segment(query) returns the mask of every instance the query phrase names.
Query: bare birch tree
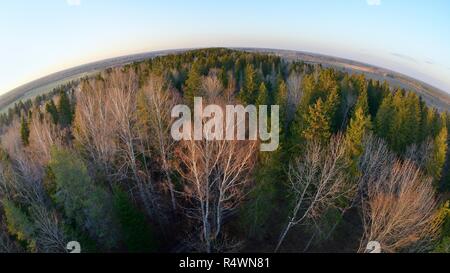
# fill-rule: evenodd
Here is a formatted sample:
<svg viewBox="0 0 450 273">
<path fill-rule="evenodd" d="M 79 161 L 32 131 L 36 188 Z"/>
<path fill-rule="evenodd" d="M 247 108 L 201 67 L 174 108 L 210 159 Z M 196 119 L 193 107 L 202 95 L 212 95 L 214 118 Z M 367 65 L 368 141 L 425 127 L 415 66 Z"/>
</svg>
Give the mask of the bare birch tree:
<svg viewBox="0 0 450 273">
<path fill-rule="evenodd" d="M 253 141 L 193 141 L 184 141 L 178 155 L 181 163 L 178 170 L 184 181 L 184 194 L 192 204 L 192 207 L 187 209 L 187 215 L 198 223 L 200 223 L 201 229 L 200 238 L 202 251 L 211 252 L 218 248 L 213 246 L 217 241 L 222 230 L 223 221 L 226 214 L 232 212 L 240 203 L 245 195 L 251 180 L 251 175 L 256 155 L 256 150 L 257 142 Z"/>
<path fill-rule="evenodd" d="M 288 176 L 294 196 L 294 205 L 290 214 L 288 222 L 281 234 L 275 250 L 277 252 L 280 248 L 286 236 L 291 228 L 307 220 L 318 221 L 326 210 L 333 208 L 340 210 L 345 209 L 337 204 L 337 200 L 352 200 L 356 191 L 356 185 L 351 182 L 346 173 L 347 165 L 345 158 L 345 151 L 344 138 L 339 135 L 332 137 L 328 146 L 324 147 L 317 142 L 309 142 L 303 157 L 296 159 L 289 165 Z"/>
<path fill-rule="evenodd" d="M 378 174 L 384 174 L 370 179 L 367 186 L 367 194 L 363 201 L 362 209 L 363 213 L 364 233 L 360 246 L 359 251 L 363 252 L 366 246 L 369 241 L 376 241 L 380 243 L 383 252 L 393 252 L 402 251 L 409 247 L 419 243 L 423 246 L 423 240 L 432 241 L 439 230 L 440 225 L 436 220 L 436 203 L 435 194 L 432 184 L 432 179 L 424 176 L 419 168 L 413 163 L 408 160 L 404 162 L 398 161 L 394 163 L 392 167 L 388 165 L 383 166 L 390 171 L 383 170 Z"/>
<path fill-rule="evenodd" d="M 155 151 L 162 170 L 165 176 L 165 182 L 170 193 L 172 208 L 176 210 L 176 200 L 175 191 L 172 179 L 172 165 L 171 161 L 174 153 L 175 143 L 170 133 L 172 122 L 171 111 L 174 106 L 178 104 L 180 98 L 174 89 L 166 85 L 165 81 L 161 78 L 156 76 L 151 76 L 147 84 L 143 89 L 144 109 L 143 119 L 142 123 L 144 128 L 140 129 L 145 138 L 149 145 L 144 145 L 144 147 L 151 146 L 144 152 L 150 154 L 149 148 Z"/>
<path fill-rule="evenodd" d="M 115 136 L 117 133 L 117 124 L 113 119 L 108 107 L 109 101 L 109 96 L 105 89 L 105 82 L 92 80 L 84 83 L 77 97 L 77 102 L 75 116 L 75 121 L 74 136 L 76 140 L 81 146 L 89 159 L 95 164 L 108 176 L 112 176 L 114 172 L 113 168 L 114 158 L 118 148 Z"/>
<path fill-rule="evenodd" d="M 296 110 L 303 96 L 302 83 L 303 78 L 301 74 L 294 72 L 289 75 L 287 82 L 288 91 L 287 100 L 287 120 L 291 122 L 294 118 Z"/>
</svg>

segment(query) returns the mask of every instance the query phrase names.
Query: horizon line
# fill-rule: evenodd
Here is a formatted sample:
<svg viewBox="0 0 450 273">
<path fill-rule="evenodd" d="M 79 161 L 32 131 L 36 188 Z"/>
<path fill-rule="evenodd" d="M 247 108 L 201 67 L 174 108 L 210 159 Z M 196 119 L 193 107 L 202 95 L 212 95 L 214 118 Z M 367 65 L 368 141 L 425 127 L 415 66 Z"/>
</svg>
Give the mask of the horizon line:
<svg viewBox="0 0 450 273">
<path fill-rule="evenodd" d="M 207 46 L 203 47 L 174 48 L 166 49 L 161 49 L 148 51 L 144 51 L 137 53 L 132 53 L 123 55 L 119 55 L 89 62 L 84 63 L 50 73 L 46 75 L 27 82 L 5 92 L 0 95 L 0 100 L 6 95 L 26 87 L 26 86 L 45 79 L 49 77 L 81 68 L 85 66 L 88 66 L 107 61 L 141 55 L 152 54 L 176 54 L 193 50 L 210 49 L 218 49 L 222 48 L 227 49 L 240 51 L 251 50 L 259 50 L 266 51 L 266 53 L 277 53 L 275 51 L 282 51 L 309 54 L 349 61 L 363 65 L 381 69 L 401 75 L 412 79 L 416 81 L 427 85 L 446 95 L 450 98 L 450 89 L 448 92 L 430 83 L 399 71 L 376 65 L 366 62 L 333 55 L 326 54 L 304 50 L 289 49 L 283 48 L 252 47 L 241 46 L 237 47 L 215 46 Z M 105 69 L 117 66 L 116 65 L 112 65 L 103 69 Z M 130 61 L 124 64 L 129 64 L 137 61 Z M 75 76 L 78 74 L 74 74 L 71 76 Z M 41 87 L 46 84 L 37 87 Z M 27 91 L 33 90 L 31 89 Z"/>
</svg>

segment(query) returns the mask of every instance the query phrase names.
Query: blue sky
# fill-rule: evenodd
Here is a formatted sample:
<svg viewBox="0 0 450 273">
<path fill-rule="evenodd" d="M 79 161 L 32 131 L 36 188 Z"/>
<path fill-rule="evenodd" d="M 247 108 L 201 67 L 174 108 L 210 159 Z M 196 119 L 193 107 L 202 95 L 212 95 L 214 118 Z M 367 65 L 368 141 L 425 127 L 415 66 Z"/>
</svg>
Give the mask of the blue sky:
<svg viewBox="0 0 450 273">
<path fill-rule="evenodd" d="M 290 1 L 240 0 L 213 1 L 199 0 L 53 0 L 15 0 L 1 2 L 0 8 L 0 95 L 20 85 L 53 72 L 81 64 L 116 56 L 162 49 L 217 46 L 244 46 L 277 48 L 309 51 L 353 59 L 395 70 L 425 81 L 450 93 L 450 0 L 294 0 Z"/>
</svg>

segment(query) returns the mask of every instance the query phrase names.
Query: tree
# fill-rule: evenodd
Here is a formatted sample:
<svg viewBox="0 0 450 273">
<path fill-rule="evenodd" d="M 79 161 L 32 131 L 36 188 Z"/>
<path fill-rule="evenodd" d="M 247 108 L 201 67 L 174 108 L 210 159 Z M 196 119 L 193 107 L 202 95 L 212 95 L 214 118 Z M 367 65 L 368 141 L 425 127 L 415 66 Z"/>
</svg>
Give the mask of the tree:
<svg viewBox="0 0 450 273">
<path fill-rule="evenodd" d="M 147 143 L 157 154 L 151 155 L 157 158 L 165 177 L 165 183 L 170 193 L 171 204 L 174 211 L 176 210 L 176 200 L 174 184 L 172 177 L 172 168 L 171 159 L 174 153 L 175 142 L 170 133 L 172 122 L 171 111 L 174 106 L 178 104 L 179 99 L 175 91 L 171 88 L 165 88 L 165 83 L 162 78 L 152 76 L 146 85 L 142 90 L 142 96 L 139 105 L 139 123 L 138 125 L 141 135 L 140 139 Z M 149 156 L 150 150 L 142 152 Z M 145 143 L 143 147 L 145 150 Z"/>
<path fill-rule="evenodd" d="M 118 233 L 115 215 L 113 209 L 111 197 L 106 190 L 95 184 L 90 177 L 86 167 L 82 160 L 71 151 L 54 149 L 52 152 L 52 158 L 49 165 L 55 177 L 56 189 L 55 200 L 58 205 L 63 208 L 65 215 L 70 219 L 79 227 L 87 232 L 90 236 L 107 249 L 113 248 L 117 246 L 119 232 Z"/>
<path fill-rule="evenodd" d="M 144 214 L 139 211 L 129 199 L 126 193 L 117 189 L 114 195 L 114 209 L 117 214 L 118 220 L 123 237 L 123 240 L 129 252 L 152 252 L 157 250 L 156 240 L 152 232 L 152 228 L 146 221 Z"/>
<path fill-rule="evenodd" d="M 435 183 L 439 183 L 440 179 L 442 175 L 442 171 L 445 163 L 448 147 L 447 140 L 448 142 L 448 131 L 446 126 L 444 126 L 439 133 L 435 138 L 431 156 L 426 164 L 426 169 L 428 174 L 434 178 Z"/>
<path fill-rule="evenodd" d="M 336 87 L 331 89 L 325 101 L 325 108 L 326 114 L 329 119 L 330 123 L 330 129 L 336 134 L 339 130 L 339 122 L 338 118 L 337 111 L 340 105 L 340 98 L 339 89 Z"/>
<path fill-rule="evenodd" d="M 375 124 L 375 131 L 379 137 L 386 139 L 388 137 L 393 117 L 394 113 L 393 99 L 393 95 L 389 94 L 383 101 L 377 114 Z"/>
<path fill-rule="evenodd" d="M 26 242 L 27 246 L 31 251 L 35 251 L 36 243 L 34 239 L 35 228 L 33 224 L 29 219 L 28 215 L 23 212 L 20 207 L 16 206 L 12 201 L 5 199 L 2 202 L 3 207 L 6 219 L 8 232 L 12 235 L 17 237 L 18 240 Z"/>
<path fill-rule="evenodd" d="M 243 87 L 239 95 L 241 100 L 245 104 L 252 104 L 256 98 L 256 93 L 258 85 L 257 84 L 257 78 L 256 71 L 251 63 L 248 63 L 244 71 L 244 82 Z"/>
<path fill-rule="evenodd" d="M 199 230 L 201 240 L 191 242 L 193 248 L 206 252 L 210 252 L 220 250 L 225 251 L 227 247 L 226 237 L 223 233 L 223 226 L 226 214 L 230 213 L 237 208 L 246 194 L 251 181 L 251 176 L 255 161 L 257 143 L 253 141 L 228 141 L 224 140 L 210 141 L 199 141 L 191 140 L 182 142 L 178 155 L 180 165 L 177 170 L 184 182 L 184 194 L 186 198 L 192 205 L 191 209 L 187 211 L 189 217 L 195 220 L 195 225 Z"/>
<path fill-rule="evenodd" d="M 317 223 L 329 209 L 334 208 L 342 211 L 347 209 L 348 205 L 353 198 L 356 192 L 356 187 L 354 183 L 350 183 L 346 173 L 347 167 L 345 157 L 345 151 L 344 138 L 338 135 L 331 138 L 329 145 L 325 146 L 321 145 L 318 140 L 312 140 L 308 142 L 304 156 L 297 158 L 289 165 L 288 176 L 292 191 L 294 196 L 292 208 L 287 225 L 283 230 L 278 241 L 275 251 L 279 250 L 290 229 L 308 219 Z M 342 203 L 347 203 L 347 205 L 342 206 Z"/>
<path fill-rule="evenodd" d="M 309 109 L 304 119 L 306 124 L 305 129 L 303 132 L 303 136 L 306 141 L 314 141 L 316 140 L 321 143 L 326 143 L 329 139 L 331 135 L 330 130 L 330 123 L 329 118 L 325 109 L 322 99 L 319 99 L 313 106 L 309 106 Z"/>
<path fill-rule="evenodd" d="M 46 112 L 50 114 L 51 117 L 53 122 L 55 125 L 58 124 L 59 117 L 58 112 L 58 110 L 52 98 L 46 105 Z"/>
<path fill-rule="evenodd" d="M 29 144 L 29 139 L 30 133 L 29 124 L 25 117 L 22 117 L 21 121 L 21 125 L 20 132 L 22 141 L 24 146 L 28 146 Z"/>
<path fill-rule="evenodd" d="M 362 83 L 361 84 L 360 88 L 361 88 L 355 107 L 355 110 L 360 109 L 362 110 L 364 115 L 368 115 L 369 113 L 368 97 L 368 93 L 367 89 L 368 89 L 366 82 L 365 84 L 365 80 L 363 80 L 364 82 Z"/>
<path fill-rule="evenodd" d="M 194 101 L 194 97 L 199 96 L 201 96 L 202 78 L 200 71 L 200 67 L 198 62 L 194 62 L 188 74 L 185 87 L 184 90 L 184 98 L 188 105 L 193 105 Z"/>
<path fill-rule="evenodd" d="M 67 127 L 71 125 L 73 120 L 73 113 L 71 103 L 69 98 L 66 92 L 61 90 L 60 95 L 60 99 L 58 107 L 58 115 L 59 113 L 58 120 L 59 124 L 63 127 Z"/>
<path fill-rule="evenodd" d="M 364 138 L 370 129 L 371 127 L 370 117 L 364 115 L 363 108 L 359 107 L 356 111 L 354 117 L 350 120 L 350 124 L 345 136 L 345 142 L 347 154 L 351 163 L 350 164 L 350 171 L 352 175 L 356 176 L 359 174 L 358 165 L 360 157 L 364 151 Z"/>
<path fill-rule="evenodd" d="M 90 81 L 84 83 L 77 97 L 75 117 L 75 124 L 73 132 L 76 142 L 82 151 L 98 170 L 98 171 L 109 178 L 115 175 L 114 165 L 115 157 L 119 148 L 116 139 L 118 128 L 118 123 L 114 120 L 109 105 L 111 102 L 104 82 Z"/>
<path fill-rule="evenodd" d="M 376 241 L 380 243 L 383 252 L 412 251 L 422 251 L 429 247 L 431 242 L 436 239 L 440 227 L 440 223 L 436 221 L 436 201 L 431 179 L 423 175 L 421 171 L 412 162 L 408 161 L 402 162 L 398 161 L 391 166 L 387 165 L 383 166 L 384 170 L 378 173 L 373 173 L 367 182 L 367 186 L 362 208 L 363 212 L 364 234 L 361 242 L 359 251 L 363 251 L 369 241 Z"/>
<path fill-rule="evenodd" d="M 256 105 L 268 105 L 268 92 L 266 86 L 264 82 L 262 82 L 259 88 L 258 96 L 256 100 Z"/>
</svg>

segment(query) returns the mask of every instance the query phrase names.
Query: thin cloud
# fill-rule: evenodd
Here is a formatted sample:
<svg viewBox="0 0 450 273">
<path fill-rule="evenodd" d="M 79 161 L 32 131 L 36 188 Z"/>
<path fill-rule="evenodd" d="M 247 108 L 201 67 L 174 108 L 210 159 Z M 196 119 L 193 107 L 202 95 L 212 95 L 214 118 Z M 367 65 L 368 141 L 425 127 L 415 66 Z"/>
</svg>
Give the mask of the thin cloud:
<svg viewBox="0 0 450 273">
<path fill-rule="evenodd" d="M 391 55 L 404 60 L 416 63 L 418 63 L 418 62 L 415 58 L 402 54 L 393 52 L 389 54 L 391 54 Z"/>
<path fill-rule="evenodd" d="M 69 6 L 77 6 L 81 5 L 81 0 L 68 0 L 66 1 Z"/>
<path fill-rule="evenodd" d="M 368 5 L 371 6 L 380 6 L 381 4 L 381 0 L 366 0 Z"/>
</svg>

